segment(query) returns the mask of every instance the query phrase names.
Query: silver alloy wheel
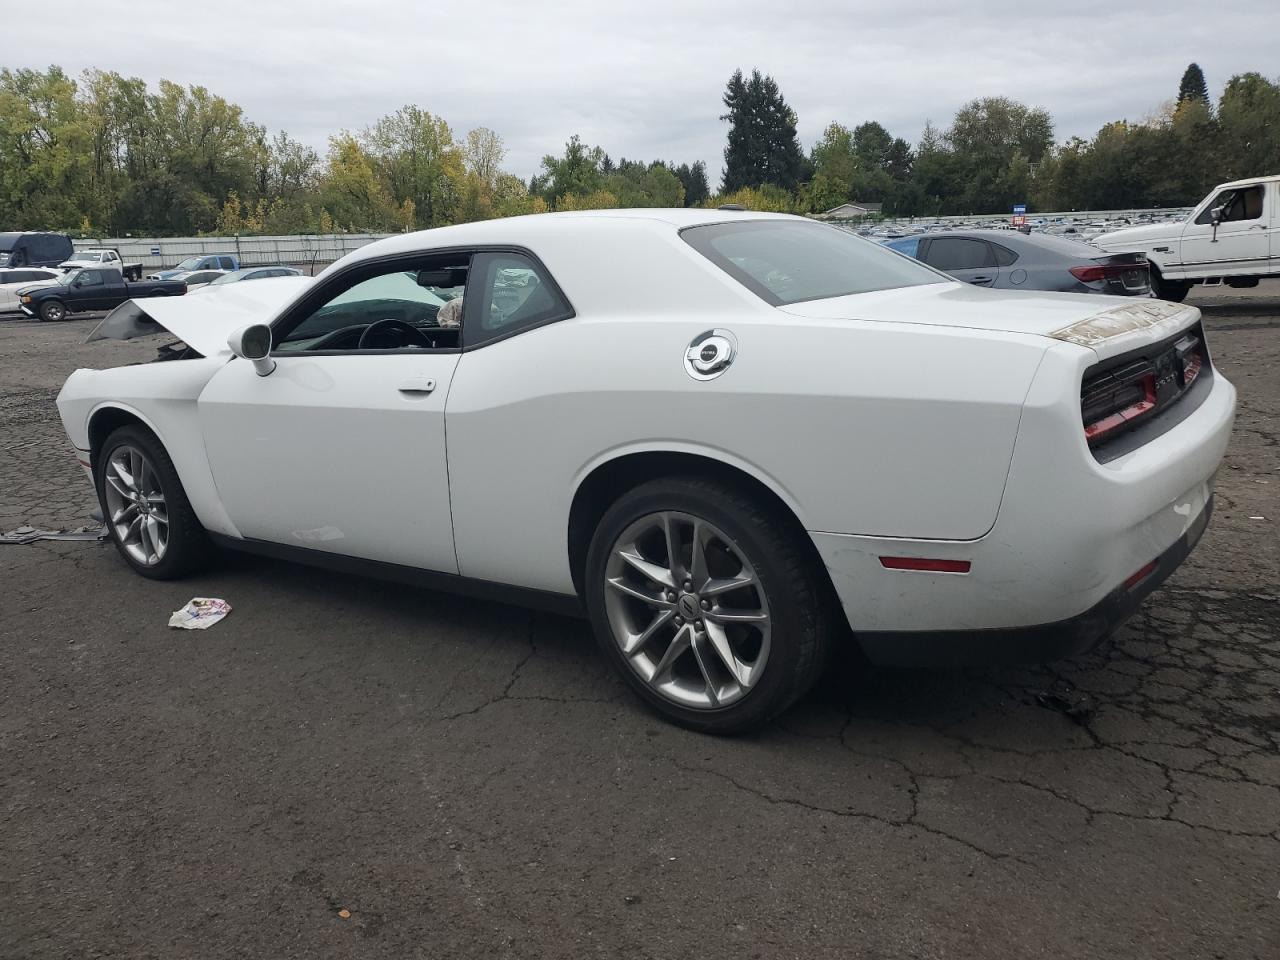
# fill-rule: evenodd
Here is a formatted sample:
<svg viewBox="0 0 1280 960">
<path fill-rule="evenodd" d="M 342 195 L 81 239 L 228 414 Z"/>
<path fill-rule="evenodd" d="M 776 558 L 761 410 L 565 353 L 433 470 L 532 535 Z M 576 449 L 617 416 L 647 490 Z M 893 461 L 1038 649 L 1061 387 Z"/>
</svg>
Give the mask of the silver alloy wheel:
<svg viewBox="0 0 1280 960">
<path fill-rule="evenodd" d="M 153 566 L 162 560 L 167 550 L 169 539 L 169 520 L 165 498 L 157 471 L 142 451 L 131 445 L 126 444 L 113 449 L 105 469 L 104 488 L 108 520 L 120 544 L 136 562 L 145 566 Z"/>
<path fill-rule="evenodd" d="M 605 610 L 614 637 L 629 667 L 657 693 L 681 706 L 704 709 L 722 708 L 744 697 L 762 676 L 770 653 L 771 623 L 768 602 L 756 573 L 740 549 L 726 534 L 705 520 L 683 512 L 667 511 L 647 515 L 630 524 L 613 544 L 605 569 Z"/>
<path fill-rule="evenodd" d="M 43 309 L 42 314 L 49 320 L 56 322 L 63 320 L 65 317 L 65 308 L 60 304 L 55 302 L 51 302 Z"/>
</svg>

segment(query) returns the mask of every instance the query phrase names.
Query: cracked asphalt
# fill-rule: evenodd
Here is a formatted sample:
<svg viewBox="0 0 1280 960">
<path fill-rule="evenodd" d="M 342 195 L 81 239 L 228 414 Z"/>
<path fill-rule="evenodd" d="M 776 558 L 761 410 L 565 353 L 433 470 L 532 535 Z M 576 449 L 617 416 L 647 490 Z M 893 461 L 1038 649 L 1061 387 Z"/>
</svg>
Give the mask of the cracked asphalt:
<svg viewBox="0 0 1280 960">
<path fill-rule="evenodd" d="M 105 544 L 0 546 L 0 958 L 348 957 L 1269 958 L 1280 955 L 1280 282 L 1251 291 L 1197 291 L 1217 364 L 1240 387 L 1239 423 L 1218 486 L 1218 509 L 1197 552 L 1108 645 L 1078 660 L 1025 668 L 923 672 L 868 669 L 843 656 L 814 694 L 759 736 L 719 740 L 675 729 L 647 713 L 598 658 L 584 623 L 253 558 L 229 558 L 217 571 L 182 584 L 138 579 Z M 93 320 L 52 325 L 0 319 L 0 530 L 85 524 L 94 499 L 64 440 L 52 399 L 71 369 L 149 359 L 153 343 L 81 343 Z M 235 612 L 206 633 L 167 630 L 167 616 L 193 596 L 225 597 Z"/>
</svg>

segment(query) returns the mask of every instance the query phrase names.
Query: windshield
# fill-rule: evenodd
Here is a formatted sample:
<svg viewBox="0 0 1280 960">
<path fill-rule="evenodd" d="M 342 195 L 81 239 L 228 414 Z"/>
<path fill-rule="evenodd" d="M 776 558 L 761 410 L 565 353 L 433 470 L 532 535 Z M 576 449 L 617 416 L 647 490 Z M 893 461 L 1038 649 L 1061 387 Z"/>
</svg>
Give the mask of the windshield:
<svg viewBox="0 0 1280 960">
<path fill-rule="evenodd" d="M 185 259 L 175 266 L 174 270 L 192 271 L 198 268 L 203 258 L 202 256 L 194 256 Z"/>
<path fill-rule="evenodd" d="M 89 251 L 87 252 L 83 252 L 75 256 L 73 259 L 85 262 L 100 262 L 103 256 L 102 252 L 94 251 Z"/>
<path fill-rule="evenodd" d="M 72 269 L 60 275 L 57 279 L 57 284 L 63 286 L 69 286 L 72 282 L 79 274 L 80 270 L 76 269 Z"/>
<path fill-rule="evenodd" d="M 16 233 L 0 233 L 0 253 L 6 253 L 12 251 L 20 234 Z"/>
<path fill-rule="evenodd" d="M 693 248 L 767 302 L 775 306 L 915 285 L 949 282 L 949 278 L 849 232 L 833 226 L 798 220 L 744 220 L 687 228 L 680 234 Z"/>
<path fill-rule="evenodd" d="M 224 274 L 217 277 L 211 281 L 210 285 L 215 285 L 231 283 L 240 279 L 243 274 L 242 270 Z"/>
</svg>

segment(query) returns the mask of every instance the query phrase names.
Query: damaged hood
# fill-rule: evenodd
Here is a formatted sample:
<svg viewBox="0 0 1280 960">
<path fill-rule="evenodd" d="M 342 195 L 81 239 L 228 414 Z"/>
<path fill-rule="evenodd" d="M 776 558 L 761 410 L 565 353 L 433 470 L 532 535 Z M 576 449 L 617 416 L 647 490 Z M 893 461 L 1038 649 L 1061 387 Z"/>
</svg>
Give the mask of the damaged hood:
<svg viewBox="0 0 1280 960">
<path fill-rule="evenodd" d="M 231 353 L 226 341 L 230 333 L 247 325 L 270 322 L 281 310 L 304 292 L 314 280 L 309 277 L 281 277 L 229 284 L 200 297 L 158 297 L 129 300 L 109 313 L 87 338 L 86 342 L 104 339 L 124 340 L 169 332 L 205 357 Z"/>
<path fill-rule="evenodd" d="M 1104 359 L 1164 338 L 1199 321 L 1198 308 L 1147 298 L 1028 291 L 990 290 L 959 283 L 942 283 L 894 289 L 792 304 L 778 309 L 796 316 L 817 319 L 853 319 L 871 321 L 911 323 L 1038 335 L 1089 347 Z"/>
</svg>

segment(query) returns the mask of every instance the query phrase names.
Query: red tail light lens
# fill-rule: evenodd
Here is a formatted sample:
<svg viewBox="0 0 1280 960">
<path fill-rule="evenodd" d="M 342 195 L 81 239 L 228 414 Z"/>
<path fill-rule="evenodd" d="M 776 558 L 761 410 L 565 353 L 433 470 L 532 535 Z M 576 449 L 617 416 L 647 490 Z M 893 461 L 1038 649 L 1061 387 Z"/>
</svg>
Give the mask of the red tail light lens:
<svg viewBox="0 0 1280 960">
<path fill-rule="evenodd" d="M 1123 278 L 1124 274 L 1143 268 L 1146 264 L 1124 263 L 1118 264 L 1095 264 L 1083 265 L 1069 268 L 1070 273 L 1082 282 L 1104 281 L 1113 278 Z"/>
</svg>

